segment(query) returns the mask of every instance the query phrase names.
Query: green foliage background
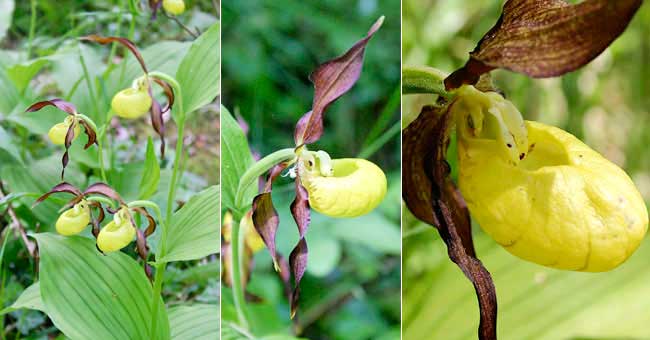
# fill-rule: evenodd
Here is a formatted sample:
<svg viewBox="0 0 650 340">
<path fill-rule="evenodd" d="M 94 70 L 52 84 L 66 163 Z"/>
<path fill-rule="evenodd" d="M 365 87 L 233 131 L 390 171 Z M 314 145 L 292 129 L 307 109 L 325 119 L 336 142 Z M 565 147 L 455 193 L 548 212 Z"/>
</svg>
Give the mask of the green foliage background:
<svg viewBox="0 0 650 340">
<path fill-rule="evenodd" d="M 326 114 L 324 137 L 310 148 L 326 150 L 334 158 L 354 157 L 371 152 L 371 145 L 382 136 L 387 136 L 385 143 L 374 144 L 380 148 L 369 157 L 387 173 L 390 191 L 380 208 L 368 215 L 354 219 L 331 219 L 312 211 L 312 222 L 307 237 L 309 248 L 309 262 L 307 274 L 303 280 L 299 322 L 306 329 L 302 336 L 315 339 L 399 339 L 400 302 L 399 241 L 400 186 L 399 169 L 400 3 L 392 0 L 307 2 L 296 0 L 270 1 L 223 1 L 223 103 L 234 114 L 243 117 L 250 129 L 248 133 L 251 149 L 261 157 L 281 148 L 292 147 L 295 122 L 311 107 L 313 88 L 307 77 L 319 64 L 342 54 L 364 35 L 378 16 L 386 15 L 385 23 L 368 45 L 360 80 L 351 90 L 330 107 Z M 291 332 L 288 314 L 289 307 L 282 293 L 281 283 L 271 267 L 269 253 L 265 250 L 255 257 L 255 267 L 248 290 L 264 299 L 260 304 L 248 304 L 253 333 L 257 336 Z M 281 221 L 278 236 L 279 249 L 287 256 L 297 241 L 297 230 L 289 212 L 289 205 L 293 197 L 293 181 L 281 178 L 274 186 L 274 202 Z M 224 322 L 236 320 L 229 301 L 231 292 L 224 288 L 222 296 Z"/>
<path fill-rule="evenodd" d="M 646 200 L 650 200 L 650 132 L 647 128 L 650 122 L 650 5 L 645 2 L 625 33 L 598 58 L 582 69 L 559 78 L 539 80 L 505 71 L 493 72 L 496 83 L 516 105 L 526 118 L 558 126 L 574 134 L 609 159 L 624 167 L 635 182 Z M 647 284 L 650 274 L 646 259 L 650 256 L 650 241 L 646 240 L 639 249 L 625 264 L 610 272 L 597 274 L 568 272 L 550 269 L 525 262 L 509 254 L 481 231 L 477 224 L 474 233 L 478 256 L 494 277 L 499 303 L 498 328 L 499 338 L 507 339 L 647 339 L 650 319 L 650 288 Z M 416 221 L 405 209 L 403 242 L 403 339 L 475 339 L 478 322 L 478 309 L 472 285 L 447 258 L 445 247 L 434 229 Z M 497 21 L 503 1 L 473 0 L 403 0 L 403 57 L 405 65 L 426 65 L 450 72 L 462 65 L 480 38 Z M 431 102 L 432 98 L 424 96 L 406 96 L 402 105 L 405 123 L 414 119 L 422 105 Z"/>
</svg>

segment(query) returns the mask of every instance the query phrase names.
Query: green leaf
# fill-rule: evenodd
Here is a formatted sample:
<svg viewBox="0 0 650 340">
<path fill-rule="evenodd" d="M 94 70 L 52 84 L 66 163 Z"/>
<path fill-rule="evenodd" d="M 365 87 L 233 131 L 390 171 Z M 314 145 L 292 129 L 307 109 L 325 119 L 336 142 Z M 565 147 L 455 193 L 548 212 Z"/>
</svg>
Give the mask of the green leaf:
<svg viewBox="0 0 650 340">
<path fill-rule="evenodd" d="M 171 338 L 175 340 L 211 340 L 218 339 L 220 334 L 219 330 L 220 320 L 219 306 L 215 305 L 199 304 L 188 306 L 178 306 L 170 308 L 168 314 L 169 314 Z"/>
<path fill-rule="evenodd" d="M 52 187 L 61 182 L 60 174 L 61 170 L 61 160 L 59 155 L 55 155 L 51 157 L 30 163 L 28 167 L 17 165 L 10 165 L 3 168 L 0 172 L 0 176 L 8 185 L 9 190 L 14 193 L 26 193 L 31 194 L 27 196 L 41 195 L 51 189 Z M 41 230 L 47 231 L 52 229 L 59 214 L 58 211 L 62 204 L 56 202 L 54 197 L 42 202 L 31 210 L 34 215 L 43 223 Z M 79 187 L 84 184 L 85 178 L 72 163 L 66 170 L 66 180 L 71 183 Z M 25 197 L 19 200 L 27 206 L 31 207 L 35 200 L 33 197 Z M 69 195 L 56 195 L 64 200 L 65 202 L 73 197 Z"/>
<path fill-rule="evenodd" d="M 207 189 L 195 195 L 178 211 L 174 214 L 168 232 L 167 247 L 164 257 L 158 262 L 184 261 L 198 259 L 213 254 L 218 253 L 220 249 L 219 234 L 220 217 L 219 210 L 219 205 L 220 191 L 219 186 L 212 186 Z"/>
<path fill-rule="evenodd" d="M 479 231 L 474 236 L 476 251 L 480 259 L 491 273 L 496 287 L 499 306 L 498 322 L 499 338 L 508 339 L 571 339 L 576 338 L 647 339 L 647 326 L 650 321 L 650 314 L 642 311 L 650 310 L 650 300 L 642 297 L 650 296 L 650 269 L 647 265 L 647 259 L 650 254 L 650 240 L 646 239 L 628 261 L 612 271 L 600 273 L 587 273 L 558 270 L 541 266 L 524 261 L 510 254 L 484 233 Z M 416 339 L 423 338 L 468 339 L 476 337 L 479 312 L 472 285 L 447 257 L 446 247 L 433 227 L 429 226 L 424 233 L 405 239 L 404 243 L 403 274 L 403 301 L 404 339 Z"/>
<path fill-rule="evenodd" d="M 22 158 L 20 152 L 18 148 L 14 143 L 12 138 L 0 125 L 0 149 L 5 151 L 18 162 L 22 163 Z"/>
<path fill-rule="evenodd" d="M 18 92 L 22 93 L 29 84 L 31 80 L 35 77 L 42 68 L 50 62 L 47 58 L 37 58 L 26 62 L 13 65 L 7 69 L 8 76 L 13 82 L 18 91 Z"/>
<path fill-rule="evenodd" d="M 181 63 L 176 74 L 176 78 L 180 85 L 183 93 L 183 103 L 186 114 L 190 113 L 207 104 L 211 103 L 219 93 L 220 85 L 220 22 L 214 24 L 198 38 L 194 41 L 187 54 Z"/>
<path fill-rule="evenodd" d="M 15 6 L 14 0 L 0 0 L 0 41 L 3 40 L 6 35 L 6 33 L 10 26 L 11 26 L 13 14 Z"/>
<path fill-rule="evenodd" d="M 17 300 L 10 306 L 0 311 L 0 316 L 5 314 L 22 308 L 42 311 L 45 312 L 45 308 L 41 297 L 40 288 L 40 283 L 36 282 L 24 290 Z"/>
<path fill-rule="evenodd" d="M 238 124 L 227 109 L 221 106 L 221 143 L 222 149 L 221 153 L 222 189 L 222 210 L 230 209 L 232 210 L 236 209 L 234 201 L 240 179 L 245 172 L 254 162 L 253 156 L 250 151 L 246 137 Z M 243 196 L 245 202 L 251 202 L 257 193 L 256 186 L 252 185 L 246 191 Z"/>
<path fill-rule="evenodd" d="M 154 149 L 152 138 L 150 136 L 148 139 L 145 159 L 145 163 L 141 178 L 139 197 L 141 199 L 147 199 L 156 193 L 160 179 L 160 167 Z"/>
<path fill-rule="evenodd" d="M 5 69 L 7 65 L 0 64 L 0 93 L 3 95 L 0 95 L 0 115 L 5 117 L 9 115 L 13 110 L 19 101 L 20 99 L 19 94 L 16 88 L 11 80 L 8 76 Z"/>
<path fill-rule="evenodd" d="M 388 254 L 399 255 L 401 251 L 401 239 L 399 225 L 393 223 L 377 212 L 372 212 L 368 214 L 357 218 L 341 220 L 330 221 L 331 225 L 327 227 L 330 233 L 339 239 L 362 244 L 377 251 Z"/>
<path fill-rule="evenodd" d="M 152 287 L 140 265 L 133 259 L 124 253 L 118 252 L 102 255 L 96 249 L 93 240 L 77 236 L 66 237 L 50 233 L 42 233 L 34 235 L 38 242 L 41 257 L 40 266 L 40 275 L 41 295 L 48 315 L 59 330 L 72 339 L 151 339 L 149 328 L 151 324 Z M 169 339 L 169 325 L 166 310 L 161 309 L 157 339 Z"/>
</svg>

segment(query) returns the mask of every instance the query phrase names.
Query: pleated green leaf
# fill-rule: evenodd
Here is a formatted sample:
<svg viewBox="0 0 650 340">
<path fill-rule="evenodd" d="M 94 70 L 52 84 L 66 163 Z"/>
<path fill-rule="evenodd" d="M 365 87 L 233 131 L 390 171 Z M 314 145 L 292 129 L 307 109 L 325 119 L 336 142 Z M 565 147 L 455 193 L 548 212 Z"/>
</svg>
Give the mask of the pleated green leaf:
<svg viewBox="0 0 650 340">
<path fill-rule="evenodd" d="M 171 338 L 175 340 L 212 340 L 219 339 L 220 333 L 219 329 L 220 319 L 219 307 L 216 305 L 199 304 L 190 306 L 178 306 L 169 309 L 169 318 L 170 322 Z"/>
<path fill-rule="evenodd" d="M 510 254 L 480 230 L 474 238 L 478 256 L 493 276 L 498 298 L 498 339 L 647 339 L 648 331 L 647 326 L 650 322 L 650 300 L 644 297 L 650 296 L 650 269 L 647 264 L 647 259 L 650 254 L 650 240 L 646 239 L 630 259 L 612 271 L 600 273 L 589 273 L 565 271 L 544 267 L 524 261 Z M 404 253 L 403 339 L 475 339 L 479 320 L 478 307 L 472 286 L 459 269 L 447 258 L 445 246 L 431 226 L 424 231 L 404 239 Z"/>
<path fill-rule="evenodd" d="M 42 301 L 40 291 L 40 283 L 36 282 L 24 290 L 17 300 L 10 306 L 0 311 L 0 316 L 5 314 L 22 308 L 43 311 L 44 313 L 45 309 Z"/>
<path fill-rule="evenodd" d="M 213 254 L 218 253 L 220 248 L 219 229 L 220 222 L 219 207 L 220 191 L 219 186 L 212 186 L 192 197 L 179 211 L 174 214 L 168 233 L 167 248 L 165 255 L 160 262 L 183 261 L 198 259 Z"/>
<path fill-rule="evenodd" d="M 221 105 L 221 114 L 222 150 L 221 154 L 222 158 L 222 181 L 223 189 L 222 210 L 233 210 L 237 208 L 234 202 L 239 183 L 239 179 L 254 162 L 246 137 L 235 119 L 225 107 Z M 244 192 L 242 202 L 251 202 L 257 193 L 257 186 L 251 185 Z"/>
<path fill-rule="evenodd" d="M 96 250 L 93 240 L 77 236 L 65 237 L 50 233 L 42 233 L 34 235 L 38 243 L 41 257 L 40 266 L 40 291 L 46 311 L 56 327 L 71 339 L 115 340 L 130 339 L 152 339 L 149 329 L 151 322 L 152 288 L 141 267 L 134 259 L 121 252 L 102 255 Z M 162 308 L 158 322 L 157 339 L 169 339 L 169 324 L 166 311 Z"/>
<path fill-rule="evenodd" d="M 149 137 L 147 143 L 145 162 L 142 172 L 141 180 L 139 188 L 139 199 L 148 199 L 156 193 L 160 179 L 160 167 L 154 149 L 152 137 Z"/>
<path fill-rule="evenodd" d="M 188 52 L 180 65 L 176 74 L 176 78 L 180 85 L 183 93 L 183 103 L 185 112 L 190 113 L 203 106 L 212 102 L 219 93 L 220 85 L 220 24 L 218 21 L 193 42 Z"/>
</svg>

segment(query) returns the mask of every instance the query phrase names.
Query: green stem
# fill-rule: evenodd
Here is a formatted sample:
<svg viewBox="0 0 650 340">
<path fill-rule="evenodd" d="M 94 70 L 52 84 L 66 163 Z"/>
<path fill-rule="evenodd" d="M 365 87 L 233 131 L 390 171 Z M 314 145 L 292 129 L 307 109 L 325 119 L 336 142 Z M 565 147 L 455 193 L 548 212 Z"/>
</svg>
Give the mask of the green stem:
<svg viewBox="0 0 650 340">
<path fill-rule="evenodd" d="M 149 76 L 164 80 L 170 84 L 174 91 L 176 100 L 177 116 L 174 118 L 177 120 L 178 132 L 174 161 L 167 199 L 166 214 L 165 216 L 166 220 L 162 227 L 160 242 L 156 254 L 156 272 L 154 282 L 152 304 L 151 339 L 155 340 L 158 318 L 159 304 L 162 288 L 162 284 L 166 263 L 160 261 L 165 255 L 168 229 L 171 225 L 171 221 L 173 209 L 173 204 L 175 196 L 179 170 L 183 152 L 183 147 L 185 120 L 185 114 L 183 106 L 183 97 L 180 85 L 173 77 L 163 73 L 154 71 L 148 74 Z"/>
<path fill-rule="evenodd" d="M 295 153 L 294 148 L 286 148 L 273 152 L 257 162 L 246 171 L 240 179 L 235 199 L 235 205 L 238 210 L 244 208 L 243 196 L 246 191 L 252 184 L 256 183 L 257 179 L 268 171 L 274 166 L 282 162 L 291 160 L 295 158 Z M 245 204 L 248 205 L 249 201 Z"/>
<path fill-rule="evenodd" d="M 88 89 L 88 93 L 93 104 L 95 113 L 95 117 L 99 117 L 100 112 L 96 98 L 95 92 L 92 85 L 92 81 L 86 65 L 84 55 L 83 57 L 83 52 L 79 44 L 79 57 Z"/>
<path fill-rule="evenodd" d="M 245 264 L 244 253 L 239 249 L 243 249 L 245 238 L 245 233 L 240 231 L 240 227 L 239 222 L 242 217 L 242 211 L 252 203 L 250 202 L 243 202 L 244 194 L 250 186 L 257 182 L 257 179 L 268 171 L 274 166 L 279 163 L 292 160 L 296 157 L 295 152 L 293 148 L 285 148 L 268 155 L 256 163 L 247 170 L 240 179 L 235 199 L 235 206 L 237 211 L 233 212 L 234 217 L 231 232 L 231 269 L 231 278 L 233 293 L 233 302 L 237 311 L 240 324 L 244 327 L 248 329 L 248 323 L 243 306 L 245 299 L 244 289 L 241 270 Z"/>
<path fill-rule="evenodd" d="M 27 54 L 27 58 L 29 61 L 31 54 L 32 46 L 35 33 L 36 19 L 36 12 L 37 0 L 31 0 L 31 11 L 30 26 L 28 38 L 28 44 L 26 54 Z"/>
<path fill-rule="evenodd" d="M 358 157 L 366 159 L 371 156 L 388 142 L 396 135 L 401 131 L 401 121 L 397 121 L 391 128 L 385 132 L 377 139 L 371 144 L 366 147 L 359 153 Z"/>
<path fill-rule="evenodd" d="M 451 93 L 447 92 L 444 85 L 444 80 L 447 76 L 445 73 L 437 69 L 429 67 L 414 67 L 404 66 L 402 72 L 402 94 L 425 94 L 427 93 L 436 94 L 447 99 L 451 98 Z"/>
</svg>

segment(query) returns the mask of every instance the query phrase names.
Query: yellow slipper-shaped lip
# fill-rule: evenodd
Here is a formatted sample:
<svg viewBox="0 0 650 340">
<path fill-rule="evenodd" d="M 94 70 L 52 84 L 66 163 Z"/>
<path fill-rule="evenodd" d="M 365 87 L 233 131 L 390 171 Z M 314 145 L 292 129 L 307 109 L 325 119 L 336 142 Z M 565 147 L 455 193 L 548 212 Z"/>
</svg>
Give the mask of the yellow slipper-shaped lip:
<svg viewBox="0 0 650 340">
<path fill-rule="evenodd" d="M 373 163 L 363 159 L 349 159 L 336 159 L 332 161 L 333 175 L 328 177 L 322 176 L 304 175 L 301 179 L 309 194 L 309 201 L 311 208 L 325 215 L 332 217 L 357 217 L 368 213 L 378 206 L 385 196 L 387 189 L 386 177 L 381 169 Z"/>
<path fill-rule="evenodd" d="M 68 116 L 64 122 L 58 123 L 53 126 L 48 132 L 48 136 L 52 143 L 56 145 L 65 145 L 65 138 L 67 134 L 69 127 L 73 120 L 73 116 Z M 74 135 L 73 140 L 77 138 L 81 132 L 79 124 L 76 124 L 74 128 Z"/>
<path fill-rule="evenodd" d="M 136 232 L 134 225 L 131 223 L 130 218 L 117 218 L 118 211 L 115 219 L 102 228 L 97 238 L 97 246 L 102 252 L 107 253 L 117 251 L 127 246 L 134 239 Z"/>
<path fill-rule="evenodd" d="M 169 13 L 174 15 L 178 15 L 182 14 L 185 10 L 185 5 L 183 0 L 163 0 L 163 7 L 165 11 Z"/>
<path fill-rule="evenodd" d="M 58 233 L 67 236 L 74 235 L 80 233 L 90 222 L 90 209 L 86 202 L 80 202 L 75 205 L 61 214 L 57 220 L 55 226 Z"/>
<path fill-rule="evenodd" d="M 152 100 L 147 91 L 146 88 L 139 89 L 131 88 L 127 88 L 117 93 L 112 99 L 111 106 L 117 116 L 128 119 L 135 119 L 141 117 L 147 113 L 151 107 L 152 103 Z"/>
<path fill-rule="evenodd" d="M 572 135 L 560 129 L 540 123 L 528 121 L 527 126 L 530 152 L 517 166 L 499 156 L 497 140 L 465 138 L 458 140 L 460 170 L 459 177 L 459 187 L 466 200 L 473 217 L 488 234 L 511 253 L 523 259 L 543 265 L 560 269 L 595 272 L 610 270 L 624 262 L 638 247 L 648 228 L 648 212 L 642 197 L 631 180 L 623 170 L 597 153 Z"/>
</svg>

